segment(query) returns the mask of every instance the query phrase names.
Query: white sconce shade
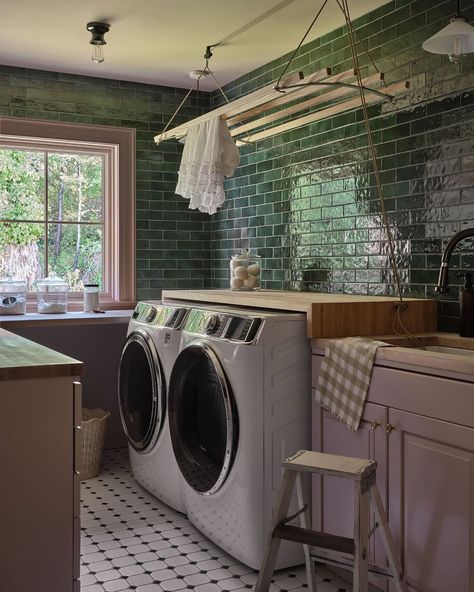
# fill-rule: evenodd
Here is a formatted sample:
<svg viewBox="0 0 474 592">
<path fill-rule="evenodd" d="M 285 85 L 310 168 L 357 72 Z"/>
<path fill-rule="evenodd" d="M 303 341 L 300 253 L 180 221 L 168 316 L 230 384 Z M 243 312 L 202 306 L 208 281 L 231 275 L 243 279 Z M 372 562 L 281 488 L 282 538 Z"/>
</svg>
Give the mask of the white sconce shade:
<svg viewBox="0 0 474 592">
<path fill-rule="evenodd" d="M 467 22 L 463 17 L 458 16 L 452 19 L 448 25 L 427 40 L 422 44 L 422 48 L 427 51 L 432 53 L 448 55 L 451 61 L 456 62 L 465 54 L 474 53 L 474 27 Z"/>
</svg>

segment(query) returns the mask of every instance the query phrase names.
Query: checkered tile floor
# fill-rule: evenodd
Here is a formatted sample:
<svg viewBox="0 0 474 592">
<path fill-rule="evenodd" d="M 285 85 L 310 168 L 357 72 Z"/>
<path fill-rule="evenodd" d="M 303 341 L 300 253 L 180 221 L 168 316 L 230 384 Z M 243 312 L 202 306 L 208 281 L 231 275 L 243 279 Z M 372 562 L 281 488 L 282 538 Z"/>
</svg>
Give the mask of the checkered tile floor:
<svg viewBox="0 0 474 592">
<path fill-rule="evenodd" d="M 82 483 L 82 503 L 81 576 L 82 592 L 110 592 L 134 590 L 138 592 L 170 592 L 184 590 L 194 590 L 198 592 L 247 592 L 252 589 L 257 577 L 256 572 L 229 556 L 198 532 L 185 516 L 176 512 L 149 494 L 134 481 L 129 468 L 127 449 L 104 452 L 104 467 L 99 477 Z M 276 571 L 271 589 L 274 592 L 307 592 L 303 567 Z M 317 592 L 350 592 L 350 587 L 323 567 L 318 567 L 318 575 L 321 582 Z"/>
</svg>

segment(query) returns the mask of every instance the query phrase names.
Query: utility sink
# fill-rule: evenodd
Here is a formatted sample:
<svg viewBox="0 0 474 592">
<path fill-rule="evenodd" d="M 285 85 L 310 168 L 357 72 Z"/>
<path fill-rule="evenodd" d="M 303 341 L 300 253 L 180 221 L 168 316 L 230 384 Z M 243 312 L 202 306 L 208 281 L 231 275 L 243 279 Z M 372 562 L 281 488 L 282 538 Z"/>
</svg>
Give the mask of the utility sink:
<svg viewBox="0 0 474 592">
<path fill-rule="evenodd" d="M 474 338 L 464 338 L 452 333 L 446 333 L 439 332 L 430 334 L 416 334 L 416 341 L 419 346 L 412 340 L 405 336 L 389 337 L 383 340 L 395 346 L 406 348 L 415 349 L 436 353 L 465 358 L 470 362 L 474 361 Z"/>
<path fill-rule="evenodd" d="M 438 345 L 428 345 L 423 347 L 425 351 L 427 351 L 439 353 L 448 354 L 459 356 L 468 357 L 474 357 L 474 350 L 468 349 Z"/>
</svg>

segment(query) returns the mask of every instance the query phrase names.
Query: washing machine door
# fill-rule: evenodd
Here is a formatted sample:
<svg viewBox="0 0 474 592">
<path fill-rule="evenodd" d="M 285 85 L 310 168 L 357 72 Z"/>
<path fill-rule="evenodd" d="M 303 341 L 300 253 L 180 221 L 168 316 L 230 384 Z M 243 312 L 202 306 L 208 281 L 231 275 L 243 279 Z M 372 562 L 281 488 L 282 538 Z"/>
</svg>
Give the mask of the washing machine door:
<svg viewBox="0 0 474 592">
<path fill-rule="evenodd" d="M 178 465 L 186 481 L 195 491 L 205 495 L 211 495 L 220 489 L 230 471 L 236 452 L 238 441 L 238 419 L 236 405 L 223 369 L 214 351 L 206 343 L 198 342 L 190 345 L 181 351 L 175 362 L 170 379 L 168 403 L 168 414 L 172 444 Z"/>
<path fill-rule="evenodd" d="M 152 340 L 147 331 L 135 330 L 128 337 L 123 348 L 119 368 L 119 407 L 123 427 L 129 442 L 138 451 L 145 451 L 155 443 L 162 428 L 165 415 L 165 383 L 157 352 Z"/>
</svg>

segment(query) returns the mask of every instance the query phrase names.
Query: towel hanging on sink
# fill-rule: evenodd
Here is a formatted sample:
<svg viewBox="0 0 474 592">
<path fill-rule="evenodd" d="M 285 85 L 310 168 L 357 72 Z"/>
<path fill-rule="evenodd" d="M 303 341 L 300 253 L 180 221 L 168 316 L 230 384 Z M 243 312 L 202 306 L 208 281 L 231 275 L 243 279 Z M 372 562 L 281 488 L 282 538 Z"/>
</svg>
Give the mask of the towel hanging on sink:
<svg viewBox="0 0 474 592">
<path fill-rule="evenodd" d="M 225 122 L 218 117 L 214 117 L 191 128 L 187 133 L 179 173 L 179 179 L 176 189 L 176 193 L 189 200 L 189 208 L 212 214 L 222 205 L 225 199 L 225 194 L 223 186 L 224 178 L 232 176 L 240 161 L 240 155 L 238 150 Z"/>
<path fill-rule="evenodd" d="M 358 337 L 350 337 L 343 339 L 334 339 L 329 342 L 321 366 L 316 387 L 315 400 L 354 432 L 358 430 L 370 384 L 373 365 L 378 347 L 390 347 L 389 343 Z"/>
</svg>

